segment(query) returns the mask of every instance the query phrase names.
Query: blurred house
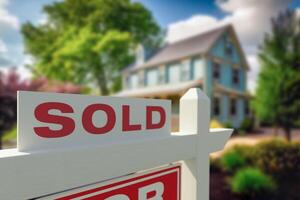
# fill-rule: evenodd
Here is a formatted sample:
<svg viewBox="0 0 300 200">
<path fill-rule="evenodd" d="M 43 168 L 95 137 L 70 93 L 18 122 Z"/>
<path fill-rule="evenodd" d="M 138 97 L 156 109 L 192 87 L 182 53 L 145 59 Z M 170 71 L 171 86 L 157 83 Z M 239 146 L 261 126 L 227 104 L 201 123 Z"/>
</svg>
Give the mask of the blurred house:
<svg viewBox="0 0 300 200">
<path fill-rule="evenodd" d="M 247 92 L 247 78 L 246 74 L 249 69 L 246 59 L 233 27 L 230 25 L 226 25 L 171 44 L 167 44 L 152 55 L 141 46 L 137 50 L 135 63 L 127 67 L 122 71 L 123 83 L 123 90 L 117 96 L 169 99 L 172 99 L 172 112 L 175 119 L 179 111 L 179 99 L 190 87 L 200 87 L 211 99 L 212 113 L 212 117 L 222 123 L 230 123 L 237 128 L 247 116 L 249 111 L 249 100 L 250 96 Z"/>
</svg>

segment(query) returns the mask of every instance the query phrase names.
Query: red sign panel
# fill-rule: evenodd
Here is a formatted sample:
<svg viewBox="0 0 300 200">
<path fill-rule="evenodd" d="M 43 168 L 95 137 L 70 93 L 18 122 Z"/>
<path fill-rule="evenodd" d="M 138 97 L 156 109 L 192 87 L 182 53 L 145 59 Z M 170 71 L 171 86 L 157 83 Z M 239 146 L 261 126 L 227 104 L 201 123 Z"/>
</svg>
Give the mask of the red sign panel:
<svg viewBox="0 0 300 200">
<path fill-rule="evenodd" d="M 180 200 L 180 165 L 174 165 L 166 168 L 162 168 L 158 170 L 146 173 L 128 176 L 117 181 L 114 181 L 107 184 L 98 184 L 81 189 L 76 189 L 74 192 L 70 191 L 64 194 L 58 195 L 60 196 L 55 195 L 55 199 L 60 200 L 73 200 L 77 199 L 94 200 Z"/>
</svg>

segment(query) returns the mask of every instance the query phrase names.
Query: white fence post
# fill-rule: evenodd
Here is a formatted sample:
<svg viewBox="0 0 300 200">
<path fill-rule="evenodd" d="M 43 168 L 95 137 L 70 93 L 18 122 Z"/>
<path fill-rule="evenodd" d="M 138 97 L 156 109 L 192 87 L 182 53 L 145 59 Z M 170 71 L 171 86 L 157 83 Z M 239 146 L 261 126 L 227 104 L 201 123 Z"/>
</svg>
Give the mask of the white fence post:
<svg viewBox="0 0 300 200">
<path fill-rule="evenodd" d="M 209 200 L 209 153 L 222 149 L 233 131 L 230 129 L 217 129 L 209 130 L 210 112 L 210 100 L 200 89 L 192 88 L 180 99 L 180 135 L 193 134 L 197 134 L 197 150 L 196 157 L 188 160 L 184 160 L 183 164 L 182 183 L 182 199 L 197 200 Z"/>
</svg>

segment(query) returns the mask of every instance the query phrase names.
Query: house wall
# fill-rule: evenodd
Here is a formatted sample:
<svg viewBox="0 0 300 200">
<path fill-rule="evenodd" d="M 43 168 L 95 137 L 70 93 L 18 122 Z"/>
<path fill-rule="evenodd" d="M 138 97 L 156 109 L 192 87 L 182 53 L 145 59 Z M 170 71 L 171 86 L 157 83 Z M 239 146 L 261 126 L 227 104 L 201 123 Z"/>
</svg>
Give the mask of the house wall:
<svg viewBox="0 0 300 200">
<path fill-rule="evenodd" d="M 248 99 L 240 98 L 236 98 L 236 113 L 235 115 L 231 115 L 230 109 L 231 97 L 225 94 L 214 94 L 214 96 L 217 96 L 220 100 L 220 114 L 218 115 L 217 116 L 212 114 L 212 118 L 217 120 L 223 123 L 229 123 L 233 126 L 235 127 L 239 127 L 246 116 L 245 111 L 245 104 L 247 100 Z M 212 112 L 213 110 L 213 103 L 212 105 Z M 212 101 L 211 101 L 212 103 L 214 102 Z"/>
<path fill-rule="evenodd" d="M 205 85 L 207 96 L 213 97 L 217 94 L 214 94 L 213 87 L 214 81 L 226 88 L 235 90 L 241 92 L 246 92 L 247 85 L 246 84 L 247 79 L 246 74 L 246 70 L 243 66 L 242 59 L 237 49 L 235 41 L 226 34 L 225 34 L 219 38 L 219 39 L 212 48 L 207 57 L 206 78 Z M 241 97 L 233 97 L 236 99 L 236 113 L 233 117 L 230 112 L 230 100 L 232 97 L 226 94 L 218 95 L 220 99 L 220 115 L 216 116 L 212 116 L 221 122 L 226 123 L 231 123 L 235 127 L 239 127 L 246 116 L 245 111 L 245 101 L 248 100 Z M 214 62 L 218 62 L 220 66 L 220 80 L 214 80 L 213 75 L 213 68 Z M 232 52 L 231 56 L 227 55 L 225 51 L 227 39 L 233 44 L 232 48 Z M 239 84 L 234 84 L 232 79 L 234 69 L 238 70 Z"/>
<path fill-rule="evenodd" d="M 203 89 L 204 87 L 204 91 L 208 97 L 212 97 L 213 84 L 212 73 L 212 64 L 211 60 L 210 60 L 206 58 L 205 60 L 206 66 L 204 70 L 205 70 L 205 71 L 204 84 L 205 82 Z"/>
<path fill-rule="evenodd" d="M 211 50 L 210 53 L 217 57 L 221 58 L 221 59 L 230 61 L 235 64 L 241 64 L 241 58 L 237 48 L 236 47 L 236 42 L 235 42 L 233 37 L 227 33 L 224 33 L 217 41 Z M 226 43 L 227 39 L 228 40 L 233 44 L 232 47 L 232 56 L 228 56 L 225 51 Z"/>
<path fill-rule="evenodd" d="M 228 36 L 229 35 L 225 34 L 224 35 L 220 37 L 213 47 L 209 53 L 211 59 L 209 59 L 210 65 L 209 63 L 209 68 L 212 68 L 213 62 L 214 61 L 219 62 L 221 66 L 221 79 L 219 83 L 228 88 L 236 89 L 237 90 L 242 92 L 246 92 L 246 70 L 241 61 L 241 57 L 239 53 L 233 38 Z M 237 86 L 232 83 L 232 75 L 233 69 L 238 69 L 239 73 L 239 78 L 240 82 Z M 232 56 L 228 56 L 225 51 L 226 45 L 226 40 L 230 40 L 232 44 Z M 213 69 L 208 69 L 211 73 L 206 75 L 211 76 L 212 76 L 212 70 Z M 212 81 L 209 82 L 212 83 Z"/>
<path fill-rule="evenodd" d="M 157 66 L 158 72 L 158 85 L 167 84 L 172 84 L 169 76 L 171 67 L 175 65 L 179 66 L 180 79 L 177 83 L 198 79 L 203 79 L 204 82 L 203 87 L 204 92 L 212 99 L 216 95 L 213 89 L 214 83 L 216 82 L 226 88 L 229 89 L 244 93 L 247 87 L 246 83 L 247 79 L 246 74 L 247 72 L 243 64 L 241 56 L 235 40 L 230 33 L 224 33 L 217 41 L 208 53 L 204 55 L 195 56 Z M 220 115 L 213 117 L 224 123 L 229 122 L 236 127 L 238 127 L 246 116 L 245 111 L 245 101 L 248 100 L 241 97 L 236 97 L 236 113 L 233 117 L 230 112 L 230 99 L 233 98 L 231 94 L 217 94 L 220 99 Z M 148 87 L 152 87 L 155 85 L 150 85 L 147 83 L 146 72 L 152 69 L 141 69 L 138 73 L 141 81 L 139 88 Z M 214 62 L 218 62 L 220 66 L 220 80 L 214 80 L 213 73 Z M 234 69 L 238 70 L 239 82 L 238 84 L 234 84 L 232 79 Z M 231 48 L 232 52 L 230 55 L 226 52 L 226 47 L 228 40 L 232 44 Z M 131 89 L 127 85 L 126 89 Z"/>
<path fill-rule="evenodd" d="M 228 95 L 222 95 L 221 98 L 221 114 L 219 118 L 217 119 L 223 122 L 227 122 L 229 118 L 230 114 L 229 113 L 230 111 L 229 102 L 230 104 Z"/>
<path fill-rule="evenodd" d="M 190 78 L 191 80 L 200 79 L 204 78 L 205 76 L 206 59 L 203 57 L 198 56 L 191 59 L 190 64 Z"/>
<path fill-rule="evenodd" d="M 170 79 L 170 68 L 175 65 L 179 66 L 179 72 L 178 77 L 179 75 L 178 83 L 193 80 L 205 78 L 206 59 L 200 56 L 196 56 L 194 57 L 188 58 L 174 62 L 169 63 L 145 69 L 141 69 L 134 72 L 129 72 L 123 73 L 123 88 L 126 89 L 137 89 L 132 87 L 131 78 L 136 75 L 140 76 L 139 77 L 139 84 L 137 88 L 149 87 L 156 86 L 154 85 L 149 83 L 148 76 L 147 78 L 147 73 L 157 70 L 157 76 L 158 81 L 157 85 L 168 84 L 172 84 L 171 80 Z"/>
</svg>

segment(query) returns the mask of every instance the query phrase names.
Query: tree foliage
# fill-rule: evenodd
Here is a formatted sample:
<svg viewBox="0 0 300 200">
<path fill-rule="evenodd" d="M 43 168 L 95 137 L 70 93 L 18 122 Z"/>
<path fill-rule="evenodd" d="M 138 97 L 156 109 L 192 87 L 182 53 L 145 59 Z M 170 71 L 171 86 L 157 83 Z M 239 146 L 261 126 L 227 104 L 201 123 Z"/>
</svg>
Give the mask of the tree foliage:
<svg viewBox="0 0 300 200">
<path fill-rule="evenodd" d="M 261 66 L 261 71 L 259 75 L 258 83 L 254 105 L 255 110 L 259 118 L 264 121 L 267 121 L 275 125 L 281 126 L 285 129 L 288 139 L 290 139 L 290 131 L 300 117 L 300 37 L 300 20 L 296 15 L 294 11 L 286 11 L 278 16 L 278 17 L 272 20 L 272 29 L 271 33 L 266 35 L 259 54 Z"/>
<path fill-rule="evenodd" d="M 83 88 L 70 83 L 62 83 L 50 81 L 45 78 L 39 78 L 31 80 L 32 79 L 22 79 L 17 71 L 13 68 L 6 73 L 0 73 L 0 150 L 2 146 L 1 139 L 3 132 L 7 131 L 15 126 L 17 119 L 17 91 L 23 90 L 24 91 L 45 91 L 50 92 L 69 93 L 80 94 Z"/>
<path fill-rule="evenodd" d="M 112 90 L 119 87 L 115 85 L 120 83 L 119 70 L 133 61 L 132 50 L 138 42 L 150 47 L 156 46 L 160 42 L 159 35 L 160 31 L 159 27 L 154 20 L 150 12 L 139 3 L 128 0 L 66 0 L 43 7 L 47 17 L 47 22 L 39 25 L 34 25 L 30 23 L 24 24 L 22 28 L 26 49 L 35 59 L 34 67 L 32 69 L 37 76 L 44 75 L 51 79 L 66 81 L 71 81 L 77 84 L 81 84 L 98 85 L 101 94 L 106 95 Z"/>
</svg>

